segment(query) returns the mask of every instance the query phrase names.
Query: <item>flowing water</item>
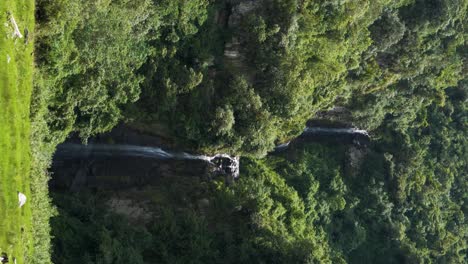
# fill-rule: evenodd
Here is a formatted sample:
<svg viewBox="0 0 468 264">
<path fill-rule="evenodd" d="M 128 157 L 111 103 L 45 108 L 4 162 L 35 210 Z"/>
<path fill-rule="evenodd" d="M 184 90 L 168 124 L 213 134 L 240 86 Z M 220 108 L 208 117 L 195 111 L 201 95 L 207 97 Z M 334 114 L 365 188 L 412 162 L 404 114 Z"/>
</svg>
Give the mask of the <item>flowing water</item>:
<svg viewBox="0 0 468 264">
<path fill-rule="evenodd" d="M 185 152 L 173 152 L 164 150 L 158 147 L 154 147 L 131 145 L 109 144 L 90 144 L 86 145 L 66 143 L 59 146 L 55 155 L 61 158 L 76 158 L 99 157 L 114 157 L 118 156 L 131 157 L 140 157 L 166 160 L 164 159 L 187 160 L 198 160 L 206 162 L 213 165 L 219 170 L 231 175 L 235 178 L 239 176 L 239 157 L 232 157 L 227 154 L 219 154 L 212 156 L 190 154 Z"/>
<path fill-rule="evenodd" d="M 349 134 L 353 135 L 358 134 L 366 137 L 370 137 L 367 131 L 358 129 L 356 128 L 333 128 L 313 127 L 306 127 L 303 133 L 303 135 L 314 134 Z"/>
<path fill-rule="evenodd" d="M 185 152 L 178 152 L 166 150 L 158 147 L 118 144 L 90 144 L 86 145 L 70 143 L 66 143 L 59 146 L 55 155 L 56 157 L 65 158 L 111 157 L 138 157 L 165 160 L 198 160 L 206 162 L 214 166 L 217 171 L 226 173 L 236 178 L 239 176 L 239 158 L 231 156 L 227 154 L 219 154 L 211 156 L 192 154 Z M 303 132 L 302 137 L 318 137 L 323 136 L 327 137 L 342 136 L 361 136 L 368 139 L 369 135 L 367 131 L 354 128 L 338 128 L 316 127 L 306 127 Z M 276 147 L 274 151 L 281 151 L 289 148 L 291 142 L 287 142 Z"/>
<path fill-rule="evenodd" d="M 214 175 L 223 175 L 236 179 L 239 175 L 239 157 L 223 154 L 219 154 L 211 156 L 194 154 L 177 151 L 172 151 L 159 147 L 141 146 L 139 142 L 133 142 L 129 144 L 107 144 L 98 142 L 85 145 L 74 143 L 66 143 L 59 145 L 54 156 L 53 172 L 57 173 L 52 182 L 61 186 L 67 186 L 72 190 L 78 190 L 95 186 L 114 188 L 111 186 L 131 186 L 135 184 L 146 184 L 154 181 L 162 175 L 190 175 L 194 176 L 207 174 Z M 316 127 L 306 127 L 303 132 L 298 138 L 286 143 L 277 146 L 274 151 L 279 152 L 289 149 L 295 145 L 310 141 L 326 142 L 330 141 L 342 144 L 350 144 L 361 145 L 369 141 L 369 135 L 367 131 L 354 128 L 331 128 L 318 126 Z M 126 143 L 131 141 L 123 139 L 119 141 Z"/>
</svg>

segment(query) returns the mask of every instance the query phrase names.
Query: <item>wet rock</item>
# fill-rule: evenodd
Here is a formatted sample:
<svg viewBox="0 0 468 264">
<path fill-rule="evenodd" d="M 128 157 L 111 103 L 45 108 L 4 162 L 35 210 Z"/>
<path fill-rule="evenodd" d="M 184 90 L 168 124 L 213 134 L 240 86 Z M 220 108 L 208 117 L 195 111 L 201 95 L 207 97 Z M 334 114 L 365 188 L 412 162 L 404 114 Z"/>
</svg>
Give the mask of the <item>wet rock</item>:
<svg viewBox="0 0 468 264">
<path fill-rule="evenodd" d="M 211 159 L 211 163 L 215 166 L 215 170 L 218 174 L 223 175 L 229 176 L 233 178 L 237 178 L 239 175 L 239 157 L 232 157 L 226 154 L 221 154 L 216 156 L 215 156 Z"/>
</svg>

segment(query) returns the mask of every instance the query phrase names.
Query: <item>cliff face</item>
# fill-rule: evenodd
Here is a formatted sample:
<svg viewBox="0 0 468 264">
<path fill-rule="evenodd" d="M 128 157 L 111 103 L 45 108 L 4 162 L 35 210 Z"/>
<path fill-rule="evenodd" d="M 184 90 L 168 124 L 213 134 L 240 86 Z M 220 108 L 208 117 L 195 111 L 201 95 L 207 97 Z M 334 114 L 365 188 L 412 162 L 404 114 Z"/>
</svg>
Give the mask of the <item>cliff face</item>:
<svg viewBox="0 0 468 264">
<path fill-rule="evenodd" d="M 79 191 L 88 189 L 103 190 L 123 190 L 158 184 L 159 178 L 188 177 L 208 177 L 214 171 L 207 163 L 199 161 L 181 160 L 158 160 L 150 158 L 138 157 L 113 156 L 111 157 L 68 158 L 62 158 L 56 157 L 52 169 L 54 175 L 50 183 L 52 190 L 64 190 Z"/>
</svg>

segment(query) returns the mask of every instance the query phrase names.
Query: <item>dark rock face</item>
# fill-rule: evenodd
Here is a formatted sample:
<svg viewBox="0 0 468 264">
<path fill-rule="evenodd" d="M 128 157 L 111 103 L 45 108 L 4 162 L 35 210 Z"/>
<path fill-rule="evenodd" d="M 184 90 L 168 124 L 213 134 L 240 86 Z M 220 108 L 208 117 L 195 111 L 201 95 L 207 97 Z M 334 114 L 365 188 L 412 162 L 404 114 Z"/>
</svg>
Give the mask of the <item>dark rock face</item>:
<svg viewBox="0 0 468 264">
<path fill-rule="evenodd" d="M 298 145 L 306 144 L 307 142 L 328 143 L 335 143 L 353 146 L 357 148 L 365 149 L 370 144 L 371 140 L 370 136 L 367 131 L 358 129 L 346 124 L 320 120 L 310 120 L 307 124 L 307 126 L 301 135 L 290 142 L 279 145 L 275 148 L 274 152 L 281 152 Z"/>
<path fill-rule="evenodd" d="M 195 155 L 184 152 L 169 140 L 154 136 L 143 134 L 124 126 L 120 126 L 107 134 L 91 139 L 89 146 L 77 144 L 77 139 L 70 138 L 69 142 L 59 147 L 55 156 L 52 168 L 53 176 L 50 185 L 51 189 L 78 191 L 84 189 L 114 190 L 125 189 L 157 184 L 159 178 L 170 177 L 196 177 L 209 178 L 217 176 L 224 176 L 229 181 L 239 176 L 239 157 L 233 157 L 226 154 L 220 154 L 213 156 Z M 277 147 L 274 152 L 286 151 L 290 148 L 309 142 L 337 143 L 348 145 L 354 149 L 350 154 L 350 160 L 354 167 L 359 166 L 360 154 L 370 144 L 370 138 L 366 131 L 357 129 L 343 123 L 326 123 L 322 120 L 313 120 L 308 122 L 308 126 L 302 135 L 292 141 Z M 169 149 L 173 151 L 164 150 L 158 146 Z"/>
<path fill-rule="evenodd" d="M 162 177 L 205 177 L 224 176 L 228 178 L 236 178 L 239 174 L 239 158 L 230 156 L 226 154 L 219 154 L 215 156 L 196 155 L 185 152 L 164 150 L 158 147 L 154 147 L 134 145 L 108 144 L 94 144 L 84 145 L 73 143 L 66 143 L 59 146 L 55 155 L 52 169 L 54 176 L 51 182 L 51 188 L 78 191 L 84 189 L 122 189 L 157 184 L 158 179 Z"/>
<path fill-rule="evenodd" d="M 210 177 L 212 169 L 211 165 L 205 162 L 193 160 L 159 160 L 143 157 L 137 157 L 117 156 L 105 157 L 69 158 L 55 157 L 52 169 L 53 173 L 53 177 L 50 183 L 52 189 L 63 190 L 79 191 L 83 189 L 115 190 L 126 189 L 148 185 L 157 184 L 158 178 L 165 177 Z"/>
<path fill-rule="evenodd" d="M 91 144 L 120 144 L 133 145 L 153 147 L 158 147 L 163 146 L 168 149 L 182 151 L 182 149 L 178 146 L 173 138 L 169 138 L 158 135 L 151 135 L 147 133 L 143 133 L 136 129 L 132 127 L 125 125 L 120 124 L 109 132 L 104 134 L 98 135 L 90 139 L 89 142 Z M 81 143 L 80 139 L 72 136 L 67 142 L 70 143 Z"/>
</svg>

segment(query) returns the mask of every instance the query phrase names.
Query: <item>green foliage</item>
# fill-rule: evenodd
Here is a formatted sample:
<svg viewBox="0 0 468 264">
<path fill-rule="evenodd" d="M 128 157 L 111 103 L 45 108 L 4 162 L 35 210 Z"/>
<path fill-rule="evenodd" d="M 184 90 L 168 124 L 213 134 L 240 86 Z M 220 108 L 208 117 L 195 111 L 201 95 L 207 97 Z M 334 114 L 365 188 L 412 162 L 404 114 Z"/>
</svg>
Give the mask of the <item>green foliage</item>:
<svg viewBox="0 0 468 264">
<path fill-rule="evenodd" d="M 100 198 L 89 194 L 71 196 L 56 193 L 54 199 L 59 209 L 59 216 L 53 218 L 54 242 L 53 260 L 57 263 L 130 263 L 252 263 L 256 262 L 267 263 L 333 263 L 327 246 L 323 231 L 318 231 L 310 225 L 304 204 L 295 191 L 276 173 L 260 162 L 250 162 L 245 168 L 252 177 L 243 180 L 230 188 L 219 182 L 191 182 L 182 178 L 163 183 L 155 190 L 149 190 L 159 197 L 152 201 L 152 214 L 158 216 L 146 225 L 130 225 L 127 218 L 110 212 Z M 200 205 L 199 200 L 207 200 L 206 205 Z"/>
<path fill-rule="evenodd" d="M 120 1 L 39 1 L 38 53 L 38 64 L 42 80 L 39 84 L 52 90 L 47 101 L 50 114 L 47 123 L 60 139 L 72 131 L 78 131 L 83 138 L 107 131 L 121 119 L 121 107 L 128 102 L 133 102 L 138 99 L 142 77 L 136 73 L 152 50 L 147 42 L 153 38 L 159 22 L 150 2 L 146 0 L 136 1 L 118 0 Z"/>
<path fill-rule="evenodd" d="M 193 213 L 187 213 L 182 216 L 176 214 L 174 211 L 166 210 L 161 216 L 162 221 L 158 223 L 154 223 L 150 230 L 154 238 L 151 246 L 154 258 L 152 261 L 159 263 L 218 263 L 223 258 L 219 254 L 219 244 L 214 244 L 215 236 L 208 230 L 206 221 L 201 217 Z"/>
<path fill-rule="evenodd" d="M 444 89 L 455 85 L 465 74 L 462 54 L 465 30 L 463 26 L 467 5 L 466 1 L 443 1 L 433 4 L 422 1 L 294 1 L 268 1 L 241 15 L 241 21 L 228 29 L 217 21 L 231 6 L 222 2 L 207 6 L 207 13 L 196 11 L 187 19 L 205 23 L 194 26 L 199 29 L 177 34 L 177 41 L 164 44 L 160 57 L 168 58 L 158 62 L 154 59 L 143 68 L 148 78 L 144 85 L 138 116 L 130 116 L 138 122 L 164 123 L 176 135 L 194 148 L 212 152 L 221 150 L 255 156 L 264 156 L 276 140 L 284 141 L 299 134 L 306 120 L 319 111 L 341 103 L 352 109 L 355 123 L 372 130 L 377 128 L 390 113 L 402 129 L 415 119 L 416 112 L 434 102 L 444 105 Z M 253 106 L 257 105 L 257 116 L 246 121 L 242 113 L 236 113 L 233 103 L 241 97 L 251 97 Z M 258 139 L 245 136 L 239 126 L 260 128 L 265 138 L 263 142 L 249 143 Z M 221 109 L 227 109 L 233 106 L 233 125 L 220 127 Z M 227 52 L 239 53 L 238 58 L 230 59 L 220 53 L 223 49 Z M 209 39 L 209 45 L 199 45 L 199 39 Z M 435 7 L 438 12 L 430 12 Z"/>
<path fill-rule="evenodd" d="M 42 80 L 37 84 L 54 89 L 48 96 L 52 137 L 62 140 L 68 132 L 78 131 L 83 138 L 109 130 L 124 116 L 138 127 L 167 127 L 170 131 L 149 131 L 174 137 L 193 148 L 205 152 L 223 151 L 263 157 L 277 141 L 285 141 L 299 134 L 306 120 L 318 112 L 338 104 L 352 109 L 355 124 L 374 131 L 385 119 L 404 129 L 416 118 L 416 113 L 434 102 L 444 105 L 444 89 L 453 86 L 466 75 L 463 52 L 465 45 L 467 0 L 429 1 L 311 1 L 277 0 L 253 6 L 253 11 L 231 15 L 237 3 L 215 2 L 204 0 L 178 1 L 119 1 L 40 2 L 38 14 L 40 21 L 38 55 Z M 230 60 L 223 53 L 232 50 L 240 56 Z M 229 15 L 241 17 L 240 22 L 230 22 Z M 128 105 L 139 98 L 137 105 Z"/>
<path fill-rule="evenodd" d="M 426 110 L 427 126 L 418 127 L 407 131 L 406 142 L 399 146 L 405 155 L 394 155 L 395 162 L 400 166 L 395 166 L 395 173 L 399 176 L 394 179 L 395 183 L 395 195 L 398 202 L 404 208 L 413 207 L 412 211 L 404 212 L 405 216 L 411 219 L 415 219 L 411 224 L 407 223 L 406 234 L 410 241 L 405 241 L 413 254 L 420 259 L 436 258 L 447 263 L 463 263 L 463 252 L 466 248 L 466 240 L 467 234 L 463 227 L 467 223 L 464 217 L 466 196 L 459 192 L 466 187 L 462 182 L 466 181 L 466 168 L 467 161 L 466 150 L 468 146 L 466 131 L 466 105 L 463 101 L 466 96 L 466 87 L 461 86 L 449 89 L 447 104 L 443 107 L 433 105 Z M 459 93 L 464 94 L 461 98 Z"/>
<path fill-rule="evenodd" d="M 216 132 L 216 136 L 222 136 L 229 135 L 235 122 L 234 114 L 232 108 L 232 106 L 228 105 L 223 108 L 219 107 L 216 110 L 215 116 L 216 116 L 215 120 L 213 120 L 212 125 L 213 128 Z"/>
<path fill-rule="evenodd" d="M 166 263 L 414 263 L 466 263 L 467 238 L 465 213 L 467 202 L 467 139 L 466 82 L 461 82 L 459 86 L 447 89 L 446 105 L 442 107 L 434 103 L 404 131 L 389 124 L 379 130 L 380 137 L 366 150 L 340 144 L 324 143 L 295 144 L 284 153 L 271 155 L 262 160 L 242 159 L 241 177 L 230 186 L 218 181 L 203 181 L 199 179 L 178 177 L 159 181 L 156 187 L 150 187 L 142 193 L 152 198 L 153 214 L 157 215 L 144 231 L 150 238 L 146 244 L 129 243 L 145 263 L 159 262 Z M 82 201 L 78 203 L 58 200 L 64 215 L 53 224 L 59 233 L 80 226 L 84 229 L 72 234 L 73 240 L 61 235 L 57 246 L 67 248 L 73 243 L 80 246 L 77 251 L 96 259 L 103 253 L 96 251 L 96 246 L 76 242 L 75 234 L 101 234 L 92 228 L 108 227 L 106 208 L 98 206 L 97 212 L 89 213 L 96 206 Z M 356 150 L 364 153 L 358 166 L 349 164 L 350 157 Z M 128 221 L 124 218 L 110 218 L 116 226 L 109 226 L 110 230 L 122 230 L 118 223 Z M 120 237 L 114 234 L 115 244 L 124 243 L 135 235 Z M 98 235 L 98 244 L 108 245 L 107 236 Z M 93 223 L 92 227 L 75 223 L 74 218 Z M 64 258 L 75 253 L 64 250 L 57 250 Z M 106 247 L 105 251 L 112 257 L 116 252 Z M 132 227 L 131 234 L 139 232 L 138 227 Z M 58 225 L 63 217 L 69 222 Z M 88 212 L 86 217 L 80 216 L 82 211 Z"/>
<path fill-rule="evenodd" d="M 370 28 L 373 43 L 372 47 L 380 52 L 384 52 L 391 47 L 399 42 L 403 37 L 406 30 L 405 25 L 401 21 L 397 13 L 394 12 L 390 13 L 388 12 L 383 14 L 380 18 L 373 23 Z"/>
<path fill-rule="evenodd" d="M 261 259 L 270 263 L 333 263 L 323 230 L 315 228 L 311 223 L 310 211 L 306 210 L 306 206 L 295 189 L 288 185 L 286 181 L 278 174 L 262 162 L 248 162 L 248 165 L 243 168 L 248 176 L 235 186 L 233 191 L 239 201 L 243 211 L 251 212 L 249 216 L 249 222 L 252 230 L 243 236 L 248 238 L 252 248 L 260 248 L 254 252 L 248 252 L 243 262 L 255 262 Z"/>
<path fill-rule="evenodd" d="M 319 110 L 331 105 L 337 97 L 345 93 L 345 78 L 349 70 L 357 67 L 360 56 L 370 45 L 369 31 L 365 30 L 378 16 L 384 4 L 378 2 L 373 10 L 367 1 L 338 4 L 289 1 L 273 1 L 249 14 L 244 14 L 241 24 L 227 29 L 220 23 L 215 21 L 231 6 L 223 2 L 211 5 L 217 12 L 210 11 L 204 14 L 197 11 L 192 13 L 189 19 L 200 21 L 209 15 L 204 24 L 198 25 L 199 31 L 183 32 L 160 48 L 162 60 L 153 59 L 143 67 L 147 80 L 143 86 L 142 98 L 137 116 L 133 115 L 137 122 L 166 123 L 175 135 L 198 148 L 207 151 L 222 150 L 256 156 L 263 156 L 270 150 L 277 139 L 283 140 L 297 135 L 308 118 Z M 220 53 L 233 38 L 239 40 L 241 58 L 230 60 Z M 233 108 L 234 121 L 228 132 L 226 126 L 219 132 L 221 109 Z M 200 46 L 198 39 L 207 39 L 210 45 Z M 262 134 L 261 139 L 255 134 Z"/>
<path fill-rule="evenodd" d="M 442 106 L 445 104 L 445 89 L 456 86 L 459 81 L 467 77 L 466 65 L 466 55 L 462 54 L 466 43 L 466 28 L 468 5 L 468 1 L 415 1 L 414 3 L 386 11 L 384 15 L 371 26 L 371 30 L 374 43 L 368 50 L 362 59 L 360 68 L 353 70 L 349 83 L 353 88 L 352 98 L 348 103 L 355 117 L 355 122 L 361 127 L 365 127 L 373 130 L 385 123 L 391 123 L 402 130 L 407 129 L 409 124 L 417 119 L 417 114 L 434 102 Z"/>
<path fill-rule="evenodd" d="M 350 262 L 384 262 L 371 252 L 376 252 L 395 263 L 408 262 L 423 263 L 466 263 L 467 239 L 465 214 L 466 188 L 466 166 L 467 162 L 466 149 L 468 145 L 466 138 L 466 104 L 462 102 L 467 98 L 465 82 L 461 81 L 457 87 L 448 88 L 445 106 L 440 106 L 434 103 L 421 111 L 405 129 L 390 122 L 384 124 L 379 133 L 381 139 L 376 142 L 375 151 L 370 154 L 363 165 L 359 181 L 355 183 L 356 189 L 352 191 L 362 203 L 355 209 L 364 213 L 354 214 L 353 219 L 362 219 L 373 223 L 369 228 L 367 241 L 350 254 Z M 388 237 L 383 242 L 382 236 Z"/>
<path fill-rule="evenodd" d="M 447 89 L 446 105 L 442 107 L 434 103 L 424 110 L 426 114 L 419 114 L 407 129 L 403 130 L 388 122 L 380 132 L 380 139 L 368 150 L 358 173 L 347 173 L 348 165 L 343 172 L 340 164 L 349 162 L 345 156 L 352 155 L 344 146 L 330 145 L 326 147 L 315 144 L 288 151 L 284 158 L 268 158 L 268 164 L 285 179 L 287 183 L 295 189 L 303 200 L 311 222 L 315 229 L 324 228 L 333 255 L 340 256 L 349 263 L 462 263 L 466 262 L 467 239 L 465 209 L 467 187 L 465 183 L 468 160 L 466 152 L 468 146 L 466 131 L 466 84 L 463 80 L 457 87 Z"/>
<path fill-rule="evenodd" d="M 72 196 L 57 195 L 55 201 L 59 209 L 60 218 L 54 217 L 52 223 L 54 227 L 53 232 L 54 240 L 53 263 L 104 263 L 108 264 L 113 263 L 144 263 L 142 253 L 150 247 L 151 241 L 151 236 L 142 228 L 134 227 L 120 217 L 111 213 L 106 213 L 103 206 L 90 195 Z"/>
<path fill-rule="evenodd" d="M 153 129 L 149 132 L 177 138 L 179 143 L 201 152 L 227 152 L 253 157 L 264 157 L 278 141 L 283 142 L 299 135 L 308 119 L 318 112 L 336 106 L 343 106 L 352 113 L 350 122 L 371 132 L 374 141 L 356 171 L 349 172 L 350 147 L 313 144 L 289 151 L 287 156 L 268 157 L 263 160 L 243 160 L 242 178 L 232 187 L 213 181 L 184 189 L 157 190 L 165 199 L 158 202 L 158 218 L 142 230 L 125 224 L 125 219 L 104 213 L 103 207 L 88 201 L 89 208 L 84 208 L 76 201 L 65 201 L 61 207 L 63 216 L 54 221 L 57 234 L 67 234 L 56 239 L 56 260 L 61 263 L 87 262 L 112 263 L 191 262 L 208 263 L 466 263 L 467 159 L 467 53 L 466 32 L 468 0 L 386 0 L 328 1 L 265 0 L 242 15 L 237 23 L 231 7 L 238 2 L 200 0 L 128 1 L 83 1 L 38 1 L 38 78 L 32 114 L 38 118 L 36 125 L 47 134 L 41 141 L 59 143 L 73 130 L 85 138 L 111 129 L 123 116 L 136 127 L 168 128 L 166 132 Z M 202 209 L 192 201 L 211 196 L 209 205 Z M 85 237 L 73 248 L 72 241 L 79 233 Z M 38 142 L 39 146 L 52 153 L 52 148 Z M 45 164 L 46 158 L 38 157 Z"/>
</svg>

